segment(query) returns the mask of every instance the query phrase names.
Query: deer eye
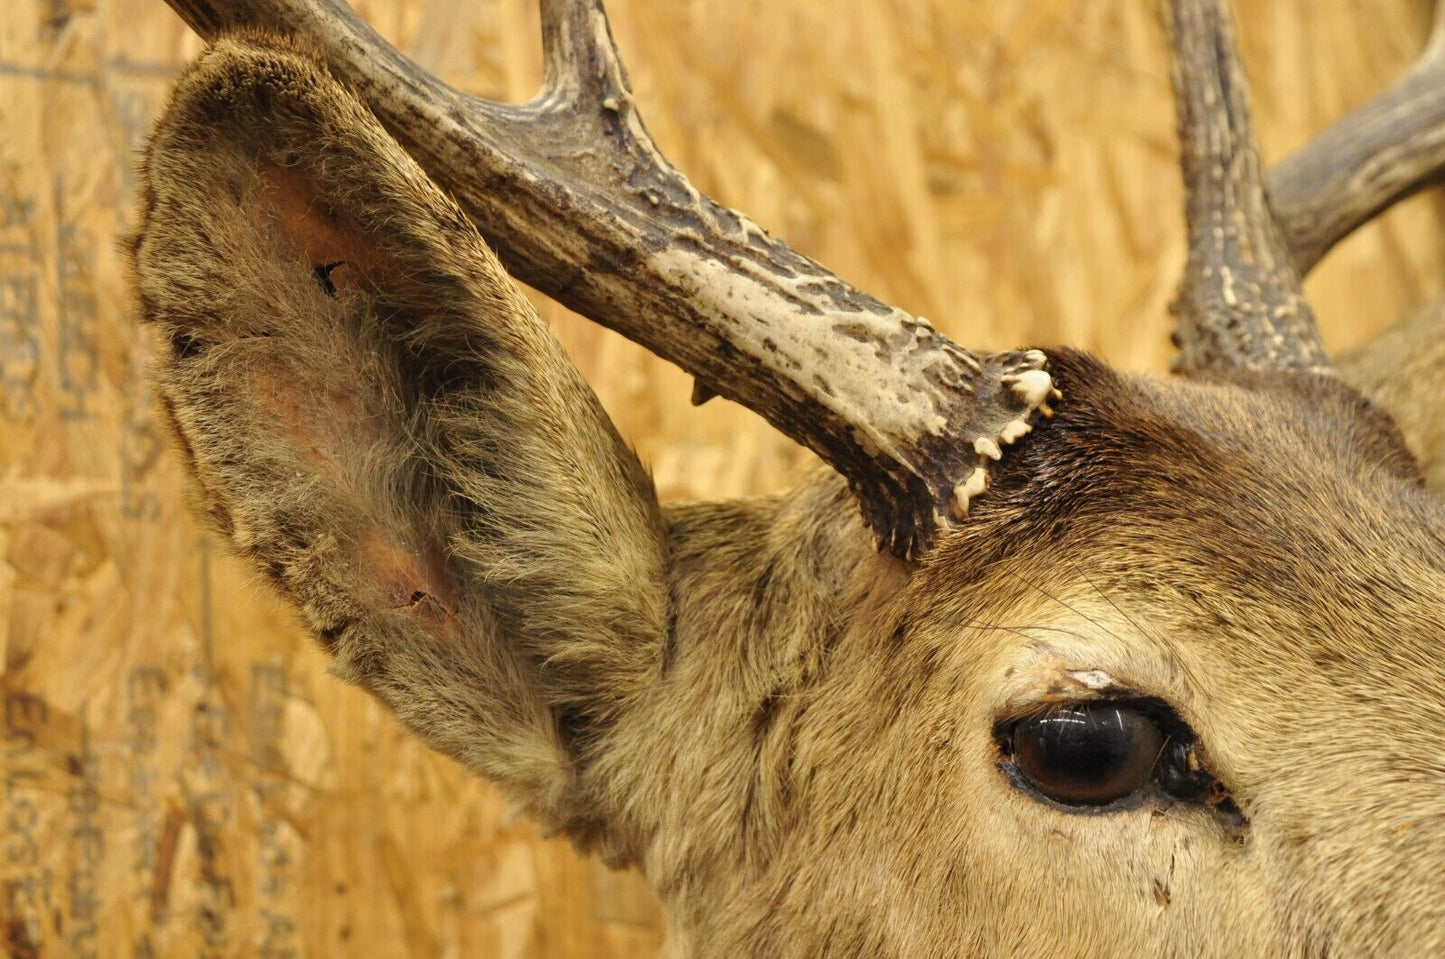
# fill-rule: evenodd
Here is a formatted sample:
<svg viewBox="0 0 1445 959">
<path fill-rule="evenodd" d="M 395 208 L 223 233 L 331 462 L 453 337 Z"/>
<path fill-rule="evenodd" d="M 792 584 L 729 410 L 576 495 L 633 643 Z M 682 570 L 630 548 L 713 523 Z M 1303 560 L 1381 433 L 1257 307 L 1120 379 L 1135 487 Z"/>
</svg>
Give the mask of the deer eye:
<svg viewBox="0 0 1445 959">
<path fill-rule="evenodd" d="M 1125 703 L 1087 702 L 1056 706 L 1048 712 L 1016 720 L 1008 737 L 1015 767 L 1028 784 L 1048 798 L 1066 805 L 1103 806 L 1128 796 L 1150 783 L 1167 738 L 1153 720 Z"/>
</svg>

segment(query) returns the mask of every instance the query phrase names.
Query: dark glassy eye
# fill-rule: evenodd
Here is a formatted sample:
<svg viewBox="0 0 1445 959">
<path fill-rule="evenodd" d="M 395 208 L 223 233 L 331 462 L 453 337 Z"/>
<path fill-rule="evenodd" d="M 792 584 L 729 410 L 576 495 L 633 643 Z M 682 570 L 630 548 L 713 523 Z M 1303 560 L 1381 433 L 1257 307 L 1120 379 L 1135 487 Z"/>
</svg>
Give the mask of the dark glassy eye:
<svg viewBox="0 0 1445 959">
<path fill-rule="evenodd" d="M 1166 739 L 1154 720 L 1126 704 L 1103 702 L 1061 705 L 1046 713 L 1022 719 L 1013 724 L 1010 739 L 1014 762 L 1019 772 L 1042 794 L 1063 804 L 1095 806 L 1108 804 L 1139 790 L 1151 780 Z"/>
</svg>

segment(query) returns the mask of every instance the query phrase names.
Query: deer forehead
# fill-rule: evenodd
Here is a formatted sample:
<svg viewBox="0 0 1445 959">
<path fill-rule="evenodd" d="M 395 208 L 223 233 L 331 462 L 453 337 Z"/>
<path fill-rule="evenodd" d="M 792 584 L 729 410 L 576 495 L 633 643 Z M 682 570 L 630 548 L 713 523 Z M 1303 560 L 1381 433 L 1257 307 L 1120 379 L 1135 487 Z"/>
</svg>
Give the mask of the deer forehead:
<svg viewBox="0 0 1445 959">
<path fill-rule="evenodd" d="M 1047 499 L 1030 490 L 1037 508 L 1020 520 L 1003 504 L 981 511 L 978 527 L 943 547 L 943 557 L 915 582 L 909 602 L 916 611 L 934 603 L 938 645 L 957 661 L 970 708 L 995 717 L 1053 701 L 1127 695 L 1164 699 L 1201 735 L 1225 772 L 1237 770 L 1247 783 L 1288 779 L 1293 765 L 1351 763 L 1351 734 L 1384 737 L 1418 752 L 1445 741 L 1445 720 L 1439 716 L 1445 673 L 1436 651 L 1445 625 L 1445 555 L 1437 506 L 1405 481 L 1371 473 L 1356 477 L 1346 455 L 1333 455 L 1335 441 L 1262 424 L 1261 433 L 1280 432 L 1280 461 L 1263 452 L 1214 446 L 1204 430 L 1186 429 L 1199 470 L 1151 469 L 1129 450 L 1091 448 L 1091 469 L 1109 472 L 1112 504 L 1088 516 L 1051 517 Z M 981 548 L 985 544 L 1000 548 L 1004 562 Z"/>
</svg>

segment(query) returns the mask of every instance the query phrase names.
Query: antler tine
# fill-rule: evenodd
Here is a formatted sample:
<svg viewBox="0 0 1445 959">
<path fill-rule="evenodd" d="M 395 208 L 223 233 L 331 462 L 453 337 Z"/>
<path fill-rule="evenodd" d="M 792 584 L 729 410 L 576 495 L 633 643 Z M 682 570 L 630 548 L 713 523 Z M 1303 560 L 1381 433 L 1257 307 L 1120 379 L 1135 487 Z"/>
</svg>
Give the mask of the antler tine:
<svg viewBox="0 0 1445 959">
<path fill-rule="evenodd" d="M 600 3 L 569 0 L 540 0 L 545 71 L 543 92 L 541 100 L 597 109 L 610 98 L 620 101 L 620 97 L 630 95 L 630 80 L 610 33 L 610 24 Z"/>
<path fill-rule="evenodd" d="M 976 355 L 938 334 L 926 321 L 870 297 L 697 191 L 658 151 L 637 114 L 600 0 L 541 0 L 547 62 L 545 90 L 531 103 L 513 107 L 465 96 L 420 70 L 361 22 L 341 0 L 166 0 L 203 37 L 246 26 L 305 38 L 437 181 L 455 196 L 512 275 L 695 375 L 699 400 L 715 393 L 737 400 L 818 454 L 847 478 L 881 546 L 911 556 L 929 545 L 936 529 L 966 515 L 969 499 L 987 485 L 985 467 L 1005 445 L 1029 431 L 1029 416 L 1057 394 L 1039 351 Z"/>
<path fill-rule="evenodd" d="M 1445 169 L 1445 1 L 1436 4 L 1431 35 L 1424 51 L 1413 67 L 1385 91 L 1342 118 L 1270 170 L 1267 181 L 1269 200 L 1300 276 L 1305 275 L 1342 238 L 1396 202 L 1441 179 Z"/>
<path fill-rule="evenodd" d="M 1266 200 L 1262 167 L 1254 137 L 1247 86 L 1236 46 L 1231 19 L 1221 0 L 1170 0 L 1169 17 L 1175 56 L 1174 79 L 1189 236 L 1189 258 L 1174 307 L 1177 317 L 1178 368 L 1190 370 L 1285 368 L 1324 371 L 1329 363 L 1288 250 Z"/>
</svg>

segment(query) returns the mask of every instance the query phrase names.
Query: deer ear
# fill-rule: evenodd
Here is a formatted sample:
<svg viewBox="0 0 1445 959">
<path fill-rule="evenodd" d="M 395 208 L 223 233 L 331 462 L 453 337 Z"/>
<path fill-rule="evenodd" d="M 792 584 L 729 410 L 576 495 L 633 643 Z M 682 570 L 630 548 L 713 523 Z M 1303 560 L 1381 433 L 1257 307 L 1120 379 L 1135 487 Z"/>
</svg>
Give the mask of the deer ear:
<svg viewBox="0 0 1445 959">
<path fill-rule="evenodd" d="M 130 245 L 141 316 L 164 334 L 154 380 L 213 526 L 295 604 L 335 658 L 339 672 L 377 695 L 430 744 L 512 789 L 545 820 L 580 828 L 569 798 L 587 747 L 645 687 L 656 671 L 668 615 L 661 520 L 649 480 L 569 361 L 454 202 L 435 187 L 362 105 L 303 50 L 273 37 L 240 37 L 218 41 L 180 80 L 152 138 L 143 166 L 139 223 Z"/>
<path fill-rule="evenodd" d="M 1416 459 L 1428 487 L 1438 492 L 1445 492 L 1445 413 L 1440 409 L 1445 392 L 1445 310 L 1437 304 L 1415 317 L 1385 331 L 1337 364 L 1342 378 L 1390 415 Z"/>
</svg>

